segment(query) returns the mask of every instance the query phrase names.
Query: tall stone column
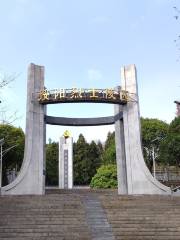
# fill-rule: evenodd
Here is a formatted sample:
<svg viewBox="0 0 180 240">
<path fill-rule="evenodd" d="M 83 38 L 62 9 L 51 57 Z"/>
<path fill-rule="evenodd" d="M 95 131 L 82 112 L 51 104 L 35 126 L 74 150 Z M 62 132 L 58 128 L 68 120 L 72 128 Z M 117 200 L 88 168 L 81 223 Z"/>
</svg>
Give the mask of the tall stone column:
<svg viewBox="0 0 180 240">
<path fill-rule="evenodd" d="M 116 146 L 117 164 L 120 169 L 118 171 L 119 187 L 119 193 L 122 194 L 126 193 L 129 194 L 171 194 L 170 188 L 165 186 L 159 182 L 152 176 L 145 163 L 142 152 L 141 145 L 141 129 L 139 109 L 139 103 L 138 90 L 135 65 L 129 65 L 121 68 L 121 83 L 122 89 L 129 92 L 131 97 L 126 105 L 122 106 L 115 107 L 115 115 L 119 111 L 123 110 L 123 120 L 115 122 L 116 142 Z"/>
<path fill-rule="evenodd" d="M 73 138 L 71 137 L 66 138 L 63 136 L 64 137 L 60 137 L 59 144 L 59 188 L 62 189 L 72 189 L 73 185 Z"/>
<path fill-rule="evenodd" d="M 124 126 L 123 119 L 117 119 L 115 123 L 115 134 L 116 150 L 116 154 L 117 170 L 118 188 L 118 193 L 121 194 L 126 194 L 128 193 L 127 182 L 127 173 L 126 162 L 125 149 L 124 130 Z M 123 106 L 115 104 L 117 105 L 114 106 L 115 114 L 116 115 L 123 111 Z"/>
<path fill-rule="evenodd" d="M 45 106 L 39 104 L 36 94 L 38 92 L 44 88 L 44 67 L 35 65 L 36 64 L 30 64 L 28 70 L 27 95 L 26 118 L 25 144 L 24 160 L 19 174 L 13 182 L 6 186 L 2 188 L 2 193 L 8 195 L 33 194 L 44 194 L 45 190 L 45 146 L 46 132 L 46 128 L 44 120 L 44 115 L 46 110 Z"/>
</svg>

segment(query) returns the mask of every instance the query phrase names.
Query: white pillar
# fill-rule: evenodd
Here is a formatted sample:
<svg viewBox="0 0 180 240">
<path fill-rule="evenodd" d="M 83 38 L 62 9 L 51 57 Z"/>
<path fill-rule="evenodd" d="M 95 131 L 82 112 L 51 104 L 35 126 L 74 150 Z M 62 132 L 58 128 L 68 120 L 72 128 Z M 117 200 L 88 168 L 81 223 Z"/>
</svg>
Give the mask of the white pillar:
<svg viewBox="0 0 180 240">
<path fill-rule="evenodd" d="M 59 188 L 62 189 L 72 189 L 73 185 L 73 138 L 71 137 L 66 138 L 64 137 L 60 137 L 59 144 Z"/>
<path fill-rule="evenodd" d="M 45 149 L 46 129 L 46 125 L 44 119 L 46 112 L 46 107 L 40 103 L 36 97 L 36 95 L 40 90 L 44 89 L 44 67 L 33 64 L 30 64 L 28 70 L 27 95 L 26 120 L 26 126 L 24 158 L 21 168 L 20 172 L 15 180 L 11 183 L 3 187 L 2 188 L 2 194 L 7 195 L 21 195 L 30 194 L 41 195 L 45 193 Z"/>
<path fill-rule="evenodd" d="M 159 182 L 152 176 L 147 167 L 144 160 L 141 147 L 141 130 L 139 108 L 139 104 L 138 89 L 135 65 L 129 65 L 121 68 L 121 74 L 122 90 L 126 90 L 131 94 L 131 98 L 126 105 L 123 106 L 123 118 L 124 132 L 124 136 L 125 156 L 123 156 L 126 163 L 123 170 L 126 170 L 127 182 L 127 194 L 171 194 L 171 190 Z M 121 133 L 120 132 L 116 134 L 119 138 Z M 119 143 L 116 137 L 116 144 L 120 144 Z"/>
</svg>

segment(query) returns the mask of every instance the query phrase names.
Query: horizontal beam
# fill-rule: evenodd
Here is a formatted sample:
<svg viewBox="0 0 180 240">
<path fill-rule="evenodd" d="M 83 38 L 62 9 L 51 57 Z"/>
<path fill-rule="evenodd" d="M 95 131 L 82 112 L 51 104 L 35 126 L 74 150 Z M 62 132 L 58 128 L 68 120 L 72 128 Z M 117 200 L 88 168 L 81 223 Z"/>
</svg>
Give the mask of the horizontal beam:
<svg viewBox="0 0 180 240">
<path fill-rule="evenodd" d="M 103 117 L 93 118 L 69 118 L 61 117 L 45 116 L 45 123 L 48 124 L 54 125 L 71 126 L 96 126 L 107 125 L 111 125 L 115 123 L 115 121 L 116 121 L 123 118 L 123 114 L 121 111 L 120 113 L 114 116 Z"/>
<path fill-rule="evenodd" d="M 67 99 L 56 99 L 58 100 L 51 99 L 47 100 L 39 101 L 39 103 L 45 105 L 50 104 L 67 103 L 99 103 L 114 104 L 123 105 L 127 104 L 127 101 L 125 100 L 109 99 L 92 99 L 78 98 L 74 99 L 68 98 L 70 99 L 65 98 Z"/>
</svg>

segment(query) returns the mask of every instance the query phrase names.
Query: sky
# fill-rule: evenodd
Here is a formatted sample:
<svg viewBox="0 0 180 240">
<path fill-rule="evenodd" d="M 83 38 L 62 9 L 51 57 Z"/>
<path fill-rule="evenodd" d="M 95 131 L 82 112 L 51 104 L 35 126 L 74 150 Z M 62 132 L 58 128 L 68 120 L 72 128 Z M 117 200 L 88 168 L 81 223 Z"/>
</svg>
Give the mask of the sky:
<svg viewBox="0 0 180 240">
<path fill-rule="evenodd" d="M 179 57 L 180 41 L 174 42 L 180 34 L 180 20 L 174 18 L 176 12 L 173 7 L 177 6 L 180 10 L 180 2 L 176 0 L 57 0 L 0 0 L 0 29 L 1 33 L 0 44 L 0 75 L 14 75 L 16 80 L 0 93 L 1 102 L 1 108 L 5 106 L 9 113 L 17 111 L 18 118 L 13 124 L 25 130 L 26 107 L 27 69 L 30 63 L 45 66 L 45 84 L 48 89 L 80 87 L 85 88 L 112 88 L 120 84 L 120 67 L 132 64 L 136 64 L 139 93 L 140 113 L 142 117 L 157 118 L 168 123 L 172 121 L 175 116 L 176 108 L 173 100 L 180 99 L 180 62 Z M 57 104 L 48 106 L 48 115 L 63 117 L 97 117 L 113 115 L 114 111 L 113 105 L 101 104 L 84 104 Z M 113 131 L 115 126 L 87 127 L 67 127 L 47 125 L 47 141 L 50 137 L 53 141 L 57 141 L 67 128 L 76 142 L 81 132 L 88 141 L 97 140 L 105 141 L 108 131 Z"/>
</svg>

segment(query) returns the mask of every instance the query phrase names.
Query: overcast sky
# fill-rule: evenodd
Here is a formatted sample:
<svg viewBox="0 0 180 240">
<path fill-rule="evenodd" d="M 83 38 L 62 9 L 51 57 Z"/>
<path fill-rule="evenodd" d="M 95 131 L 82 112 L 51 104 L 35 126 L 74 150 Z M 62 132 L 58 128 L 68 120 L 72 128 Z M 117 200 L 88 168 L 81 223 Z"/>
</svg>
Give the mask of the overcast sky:
<svg viewBox="0 0 180 240">
<path fill-rule="evenodd" d="M 1 33 L 0 44 L 0 73 L 17 74 L 16 80 L 3 92 L 3 101 L 10 111 L 17 110 L 20 117 L 14 124 L 25 129 L 26 97 L 26 79 L 28 63 L 33 63 L 45 66 L 45 84 L 49 89 L 78 87 L 87 88 L 105 88 L 120 85 L 120 67 L 129 64 L 135 64 L 137 69 L 141 116 L 160 119 L 169 122 L 174 118 L 176 109 L 173 101 L 180 98 L 180 63 L 178 59 L 180 41 L 174 42 L 180 34 L 180 20 L 173 18 L 176 14 L 174 6 L 180 7 L 180 2 L 175 0 L 52 0 L 0 0 L 0 29 Z M 71 117 L 88 117 L 113 115 L 113 105 L 91 104 L 61 104 L 48 106 L 48 115 Z M 113 126 L 93 127 L 84 128 L 80 127 L 73 128 L 56 126 L 47 126 L 47 139 L 57 140 L 67 128 L 75 139 L 82 132 L 88 141 L 100 139 L 104 141 L 109 130 L 113 132 Z"/>
</svg>

